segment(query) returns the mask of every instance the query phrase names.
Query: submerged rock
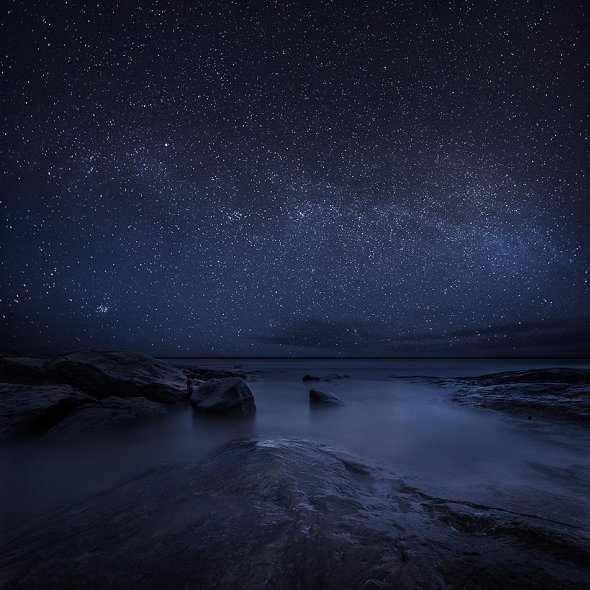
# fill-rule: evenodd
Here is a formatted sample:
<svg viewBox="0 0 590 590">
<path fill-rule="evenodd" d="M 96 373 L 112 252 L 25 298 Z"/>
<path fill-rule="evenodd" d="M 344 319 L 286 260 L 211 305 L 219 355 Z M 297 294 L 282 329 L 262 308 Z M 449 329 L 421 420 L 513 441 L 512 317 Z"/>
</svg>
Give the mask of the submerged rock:
<svg viewBox="0 0 590 590">
<path fill-rule="evenodd" d="M 321 377 L 307 374 L 303 376 L 302 381 L 306 382 L 315 381 L 321 381 L 322 379 Z"/>
<path fill-rule="evenodd" d="M 324 390 L 314 389 L 310 389 L 309 394 L 309 400 L 312 405 L 339 405 L 343 403 L 339 397 L 332 393 Z"/>
<path fill-rule="evenodd" d="M 107 491 L 44 514 L 3 534 L 0 541 L 0 586 L 16 590 L 36 588 L 79 589 L 81 582 L 89 590 L 140 587 L 147 590 L 165 588 L 206 588 L 251 590 L 266 587 L 276 590 L 316 589 L 343 590 L 362 588 L 497 590 L 568 588 L 587 588 L 590 577 L 590 546 L 587 530 L 530 516 L 431 496 L 405 484 L 397 475 L 336 450 L 302 439 L 243 440 L 223 447 L 214 457 L 197 464 L 164 466 Z"/>
<path fill-rule="evenodd" d="M 306 382 L 315 381 L 328 381 L 342 379 L 349 379 L 351 375 L 345 374 L 344 375 L 338 374 L 330 374 L 319 376 L 307 374 L 303 376 L 302 381 Z"/>
<path fill-rule="evenodd" d="M 231 377 L 226 378 L 210 380 L 200 384 L 194 391 L 190 398 L 190 402 L 194 410 L 201 412 L 212 414 L 242 414 L 246 415 L 255 412 L 256 408 L 254 398 L 251 391 L 245 382 L 241 378 Z"/>
<path fill-rule="evenodd" d="M 47 431 L 69 414 L 82 406 L 90 404 L 95 400 L 82 392 L 68 385 L 38 385 L 16 384 L 0 384 L 0 439 L 17 438 L 23 436 L 40 435 Z"/>
</svg>

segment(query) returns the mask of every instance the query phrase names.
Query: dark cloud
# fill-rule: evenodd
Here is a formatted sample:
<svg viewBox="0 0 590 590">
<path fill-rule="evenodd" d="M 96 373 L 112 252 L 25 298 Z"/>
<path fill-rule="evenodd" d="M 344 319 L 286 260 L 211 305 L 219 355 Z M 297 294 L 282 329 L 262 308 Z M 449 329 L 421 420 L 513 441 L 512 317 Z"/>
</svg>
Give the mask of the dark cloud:
<svg viewBox="0 0 590 590">
<path fill-rule="evenodd" d="M 259 337 L 258 341 L 279 346 L 285 354 L 300 350 L 302 354 L 334 356 L 447 356 L 569 357 L 579 355 L 581 351 L 590 350 L 590 335 L 587 327 L 590 323 L 590 318 L 580 317 L 575 319 L 543 320 L 490 325 L 479 328 L 463 329 L 441 334 L 413 334 L 395 335 L 395 330 L 370 322 L 353 322 L 312 319 L 287 322 L 273 329 L 271 333 Z"/>
</svg>

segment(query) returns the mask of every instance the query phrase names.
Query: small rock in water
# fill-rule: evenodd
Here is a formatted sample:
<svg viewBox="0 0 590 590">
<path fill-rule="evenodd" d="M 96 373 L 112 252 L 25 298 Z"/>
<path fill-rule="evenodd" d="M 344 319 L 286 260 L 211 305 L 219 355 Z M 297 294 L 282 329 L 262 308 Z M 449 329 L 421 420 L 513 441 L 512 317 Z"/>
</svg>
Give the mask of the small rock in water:
<svg viewBox="0 0 590 590">
<path fill-rule="evenodd" d="M 338 397 L 332 393 L 323 390 L 315 389 L 310 389 L 309 394 L 309 399 L 311 404 L 318 405 L 338 405 L 342 404 L 342 400 Z"/>
<path fill-rule="evenodd" d="M 303 376 L 302 381 L 321 381 L 321 377 L 307 374 Z"/>
<path fill-rule="evenodd" d="M 195 411 L 218 415 L 231 414 L 242 414 L 246 415 L 255 412 L 256 408 L 254 398 L 251 391 L 246 383 L 241 378 L 231 377 L 226 378 L 210 380 L 200 384 L 194 391 L 190 399 L 190 403 Z"/>
</svg>

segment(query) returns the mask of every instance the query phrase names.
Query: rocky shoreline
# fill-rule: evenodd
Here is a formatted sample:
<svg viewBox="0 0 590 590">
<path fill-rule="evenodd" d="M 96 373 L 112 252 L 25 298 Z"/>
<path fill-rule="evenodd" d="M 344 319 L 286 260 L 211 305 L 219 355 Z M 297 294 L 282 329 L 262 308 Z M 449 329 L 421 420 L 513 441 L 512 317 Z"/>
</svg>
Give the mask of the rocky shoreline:
<svg viewBox="0 0 590 590">
<path fill-rule="evenodd" d="M 112 429 L 134 422 L 138 419 L 165 413 L 173 406 L 188 403 L 190 394 L 187 386 L 218 378 L 240 378 L 243 374 L 225 370 L 199 369 L 182 369 L 150 357 L 129 352 L 107 351 L 83 351 L 45 359 L 8 356 L 0 357 L 0 441 L 32 436 L 47 438 Z"/>
<path fill-rule="evenodd" d="M 411 381 L 428 383 L 452 389 L 451 401 L 475 407 L 501 411 L 527 419 L 565 420 L 582 424 L 590 424 L 590 369 L 551 368 L 493 373 L 476 376 L 448 378 L 415 376 L 411 377 L 395 377 Z"/>
<path fill-rule="evenodd" d="M 106 492 L 48 513 L 4 535 L 0 556 L 0 583 L 7 588 L 79 588 L 82 580 L 84 588 L 182 588 L 255 589 L 263 587 L 278 589 L 457 589 L 590 588 L 590 539 L 588 531 L 528 515 L 431 496 L 407 485 L 396 474 L 324 445 L 300 439 L 250 439 L 230 443 L 204 462 L 162 467 Z"/>
<path fill-rule="evenodd" d="M 446 497 L 438 497 L 410 484 L 395 470 L 304 438 L 247 436 L 220 447 L 206 459 L 157 466 L 107 490 L 62 505 L 3 532 L 0 542 L 0 587 L 14 589 L 216 588 L 221 590 L 271 588 L 279 590 L 330 589 L 472 590 L 590 588 L 590 528 L 554 519 Z M 181 369 L 149 357 L 130 353 L 85 351 L 48 359 L 35 359 L 3 356 L 0 362 L 0 437 L 5 441 L 27 438 L 74 440 L 80 433 L 104 431 L 168 412 L 172 408 L 190 404 L 196 414 L 242 418 L 254 415 L 256 404 L 242 372 L 201 368 Z M 452 388 L 450 401 L 487 408 L 534 415 L 586 422 L 590 372 L 574 368 L 499 373 L 452 379 L 410 378 Z M 331 392 L 313 387 L 309 393 L 309 408 L 334 407 L 335 416 L 349 406 Z M 307 376 L 306 381 L 329 381 L 340 376 Z"/>
</svg>

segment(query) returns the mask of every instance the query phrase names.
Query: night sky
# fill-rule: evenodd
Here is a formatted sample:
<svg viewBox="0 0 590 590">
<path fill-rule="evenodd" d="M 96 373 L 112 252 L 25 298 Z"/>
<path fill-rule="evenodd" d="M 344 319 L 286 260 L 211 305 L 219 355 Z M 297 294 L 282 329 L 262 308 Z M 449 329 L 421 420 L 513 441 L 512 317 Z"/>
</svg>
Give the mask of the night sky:
<svg viewBox="0 0 590 590">
<path fill-rule="evenodd" d="M 2 135 L 1 155 L 0 316 L 3 349 L 46 353 L 85 348 L 131 349 L 156 355 L 214 356 L 582 356 L 590 344 L 588 266 L 590 256 L 587 121 L 588 17 L 583 2 L 553 1 L 253 1 L 45 2 L 4 0 L 1 19 Z"/>
</svg>

